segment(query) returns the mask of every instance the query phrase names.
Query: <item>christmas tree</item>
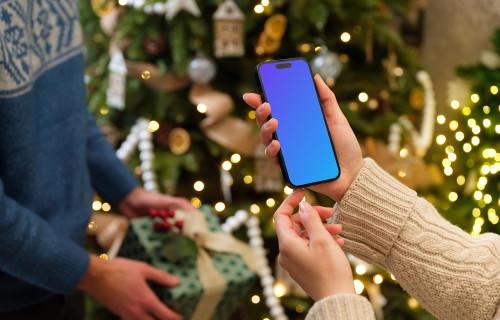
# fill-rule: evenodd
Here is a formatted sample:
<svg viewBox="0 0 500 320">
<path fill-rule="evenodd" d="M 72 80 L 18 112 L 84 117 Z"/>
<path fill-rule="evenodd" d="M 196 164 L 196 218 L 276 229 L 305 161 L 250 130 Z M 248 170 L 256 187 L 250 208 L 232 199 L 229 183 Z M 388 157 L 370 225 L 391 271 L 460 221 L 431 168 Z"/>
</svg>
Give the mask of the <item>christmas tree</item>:
<svg viewBox="0 0 500 320">
<path fill-rule="evenodd" d="M 492 37 L 495 52 L 484 52 L 480 63 L 474 65 L 457 68 L 457 73 L 466 83 L 470 88 L 470 93 L 464 95 L 463 92 L 469 92 L 465 86 L 465 90 L 452 90 L 450 105 L 456 111 L 447 122 L 445 115 L 439 115 L 437 119 L 438 123 L 443 126 L 443 134 L 436 136 L 436 142 L 445 148 L 436 157 L 442 164 L 445 176 L 449 176 L 446 191 L 440 204 L 446 217 L 459 226 L 473 235 L 477 235 L 487 232 L 500 233 L 498 212 L 500 205 L 498 194 L 500 190 L 500 182 L 498 173 L 500 169 L 499 137 L 500 131 L 500 96 L 499 92 L 500 76 L 500 30 L 497 30 Z"/>
<path fill-rule="evenodd" d="M 265 60 L 301 56 L 309 60 L 314 73 L 319 73 L 335 93 L 340 105 L 368 155 L 374 158 L 390 172 L 412 187 L 428 188 L 429 183 L 419 183 L 417 170 L 432 170 L 422 159 L 431 141 L 434 103 L 430 81 L 426 73 L 418 73 L 415 49 L 404 43 L 401 30 L 405 30 L 408 2 L 403 0 L 373 1 L 331 0 L 219 1 L 95 0 L 79 2 L 86 41 L 88 104 L 109 140 L 118 148 L 139 118 L 147 119 L 147 127 L 154 137 L 154 161 L 149 150 L 136 154 L 125 142 L 118 153 L 145 182 L 145 188 L 186 197 L 197 207 L 209 203 L 224 221 L 240 209 L 248 210 L 260 219 L 269 261 L 274 262 L 279 251 L 271 217 L 275 209 L 291 190 L 283 185 L 281 174 L 265 157 L 252 111 L 241 98 L 244 93 L 257 91 L 253 67 Z M 402 291 L 389 273 L 351 257 L 354 270 L 356 292 L 369 296 L 377 313 L 388 319 L 425 319 L 433 317 L 419 307 L 418 302 Z M 276 271 L 278 280 L 273 293 L 281 299 L 289 319 L 302 319 L 313 302 L 288 281 L 286 273 Z M 255 285 L 243 302 L 238 319 L 262 319 L 271 317 L 260 286 Z M 322 195 L 308 193 L 308 202 L 329 206 L 334 203 Z"/>
</svg>

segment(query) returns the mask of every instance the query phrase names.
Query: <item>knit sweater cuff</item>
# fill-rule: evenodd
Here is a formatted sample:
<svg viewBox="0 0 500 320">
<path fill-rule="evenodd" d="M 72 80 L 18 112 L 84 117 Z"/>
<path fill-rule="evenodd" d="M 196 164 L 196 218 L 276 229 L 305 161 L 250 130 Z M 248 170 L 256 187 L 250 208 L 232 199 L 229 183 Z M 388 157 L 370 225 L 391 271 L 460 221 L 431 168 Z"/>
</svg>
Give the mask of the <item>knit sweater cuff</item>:
<svg viewBox="0 0 500 320">
<path fill-rule="evenodd" d="M 416 192 L 408 188 L 387 173 L 370 158 L 365 158 L 365 163 L 341 201 L 337 204 L 334 215 L 330 222 L 342 224 L 343 230 L 341 235 L 345 240 L 344 249 L 349 252 L 368 262 L 383 265 L 386 257 L 402 229 L 417 198 Z"/>
<path fill-rule="evenodd" d="M 315 303 L 306 316 L 306 320 L 326 319 L 345 320 L 368 320 L 375 319 L 374 313 L 371 305 L 365 297 L 354 294 L 338 294 L 330 296 L 324 298 Z"/>
</svg>

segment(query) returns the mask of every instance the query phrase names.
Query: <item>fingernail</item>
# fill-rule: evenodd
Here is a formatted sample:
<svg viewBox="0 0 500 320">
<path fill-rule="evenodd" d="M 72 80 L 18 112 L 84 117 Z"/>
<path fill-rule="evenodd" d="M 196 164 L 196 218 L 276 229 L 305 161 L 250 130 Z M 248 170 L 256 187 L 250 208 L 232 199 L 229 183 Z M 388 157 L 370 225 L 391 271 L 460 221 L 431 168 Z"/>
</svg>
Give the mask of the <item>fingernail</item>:
<svg viewBox="0 0 500 320">
<path fill-rule="evenodd" d="M 269 121 L 265 123 L 264 128 L 267 129 L 270 127 L 270 121 Z"/>
<path fill-rule="evenodd" d="M 308 207 L 307 208 L 308 203 L 305 201 L 303 201 L 299 203 L 299 213 L 305 213 L 307 211 Z"/>
<path fill-rule="evenodd" d="M 245 96 L 248 94 L 246 93 L 244 94 L 243 94 L 242 98 L 245 99 Z"/>
</svg>

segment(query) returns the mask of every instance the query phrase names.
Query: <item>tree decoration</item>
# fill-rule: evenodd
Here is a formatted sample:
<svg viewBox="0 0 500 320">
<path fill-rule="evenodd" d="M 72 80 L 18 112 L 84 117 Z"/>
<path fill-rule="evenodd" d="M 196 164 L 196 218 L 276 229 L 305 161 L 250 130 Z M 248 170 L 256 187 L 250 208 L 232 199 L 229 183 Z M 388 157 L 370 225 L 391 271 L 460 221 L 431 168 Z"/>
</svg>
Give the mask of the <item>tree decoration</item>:
<svg viewBox="0 0 500 320">
<path fill-rule="evenodd" d="M 244 55 L 244 40 L 243 23 L 245 16 L 233 0 L 226 0 L 219 5 L 213 16 L 215 32 L 214 53 L 215 57 L 219 58 L 228 57 L 240 57 Z"/>
<path fill-rule="evenodd" d="M 188 12 L 197 17 L 199 17 L 201 14 L 200 10 L 195 0 L 168 0 L 165 7 L 166 11 L 166 16 L 167 20 L 171 20 L 182 10 L 184 10 Z"/>
<path fill-rule="evenodd" d="M 166 51 L 167 47 L 167 42 L 165 38 L 161 35 L 156 35 L 154 36 L 149 34 L 144 37 L 143 43 L 143 47 L 146 52 L 151 55 L 156 56 L 163 54 Z"/>
<path fill-rule="evenodd" d="M 313 73 L 318 74 L 322 77 L 329 86 L 333 86 L 335 79 L 338 77 L 342 70 L 342 64 L 337 54 L 333 52 L 328 50 L 326 46 L 323 46 L 320 53 L 314 57 L 311 61 L 311 68 Z"/>
<path fill-rule="evenodd" d="M 187 152 L 191 145 L 191 138 L 187 130 L 182 128 L 178 127 L 173 129 L 170 133 L 168 137 L 168 144 L 171 152 L 177 155 L 181 155 Z"/>
<path fill-rule="evenodd" d="M 100 18 L 105 16 L 109 14 L 113 11 L 115 7 L 115 3 L 113 1 L 101 0 L 91 0 L 91 5 L 94 12 Z"/>
<path fill-rule="evenodd" d="M 217 69 L 215 62 L 201 53 L 200 53 L 189 62 L 187 72 L 190 79 L 194 82 L 202 84 L 207 84 L 215 77 Z"/>
<path fill-rule="evenodd" d="M 284 15 L 280 14 L 275 14 L 267 19 L 264 25 L 264 30 L 260 34 L 258 41 L 258 44 L 256 48 L 256 53 L 260 55 L 267 54 L 273 54 L 280 48 L 282 39 L 285 33 L 287 25 L 287 19 Z"/>
<path fill-rule="evenodd" d="M 107 95 L 107 99 L 106 101 L 108 106 L 123 110 L 125 106 L 125 92 L 127 69 L 123 55 L 121 51 L 117 50 L 114 54 L 108 66 L 109 73 Z"/>
</svg>

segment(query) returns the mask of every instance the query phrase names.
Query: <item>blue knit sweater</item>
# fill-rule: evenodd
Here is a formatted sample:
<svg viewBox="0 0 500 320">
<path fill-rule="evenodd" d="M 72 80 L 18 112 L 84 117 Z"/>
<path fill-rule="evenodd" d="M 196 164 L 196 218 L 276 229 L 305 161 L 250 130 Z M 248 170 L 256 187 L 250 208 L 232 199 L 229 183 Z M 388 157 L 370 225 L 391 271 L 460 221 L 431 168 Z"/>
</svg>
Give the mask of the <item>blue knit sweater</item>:
<svg viewBox="0 0 500 320">
<path fill-rule="evenodd" d="M 68 294 L 74 290 L 87 270 L 89 257 L 82 245 L 90 214 L 94 187 L 104 200 L 116 204 L 139 183 L 115 156 L 112 148 L 103 136 L 86 107 L 85 89 L 83 81 L 82 39 L 76 0 L 0 0 L 0 313 L 32 305 L 45 300 L 56 294 Z"/>
</svg>

